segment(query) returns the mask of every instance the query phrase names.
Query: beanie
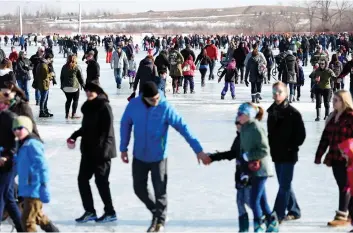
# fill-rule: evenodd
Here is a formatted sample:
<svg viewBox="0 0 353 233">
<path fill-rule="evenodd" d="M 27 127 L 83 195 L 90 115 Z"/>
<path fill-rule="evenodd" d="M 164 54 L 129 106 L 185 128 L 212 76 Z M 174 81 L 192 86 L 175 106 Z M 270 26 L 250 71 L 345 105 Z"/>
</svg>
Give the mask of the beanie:
<svg viewBox="0 0 353 233">
<path fill-rule="evenodd" d="M 159 92 L 158 93 L 158 88 L 156 84 L 154 82 L 148 81 L 150 82 L 146 82 L 143 86 L 142 89 L 143 97 L 147 97 L 147 98 L 156 96 Z"/>
<path fill-rule="evenodd" d="M 247 115 L 250 119 L 254 119 L 256 116 L 259 110 L 258 109 L 258 108 L 251 105 L 247 103 L 244 103 L 240 105 L 238 109 L 238 113 L 237 116 L 242 115 L 242 114 Z"/>
<path fill-rule="evenodd" d="M 29 133 L 32 133 L 33 129 L 33 125 L 32 121 L 29 117 L 25 116 L 19 116 L 13 121 L 12 128 L 13 129 L 15 129 L 19 127 L 23 127 L 27 129 Z"/>
</svg>

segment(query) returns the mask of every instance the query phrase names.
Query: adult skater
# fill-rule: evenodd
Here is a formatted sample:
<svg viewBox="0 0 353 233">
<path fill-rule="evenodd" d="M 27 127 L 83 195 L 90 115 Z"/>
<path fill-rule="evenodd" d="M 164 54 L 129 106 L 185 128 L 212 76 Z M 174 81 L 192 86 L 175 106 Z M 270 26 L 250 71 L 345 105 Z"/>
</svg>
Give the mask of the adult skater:
<svg viewBox="0 0 353 233">
<path fill-rule="evenodd" d="M 131 100 L 126 108 L 122 118 L 120 131 L 121 139 L 120 148 L 122 162 L 129 163 L 128 154 L 128 147 L 131 135 L 132 126 L 134 129 L 134 145 L 132 170 L 134 191 L 137 196 L 146 206 L 153 215 L 151 226 L 148 228 L 148 232 L 158 232 L 163 230 L 166 218 L 167 204 L 167 155 L 165 151 L 167 145 L 168 131 L 169 124 L 176 129 L 185 139 L 189 144 L 197 155 L 197 159 L 202 161 L 206 164 L 210 163 L 210 158 L 205 154 L 199 142 L 191 133 L 188 127 L 183 119 L 165 99 L 163 93 L 159 92 L 155 82 L 146 82 L 142 88 L 142 95 Z M 152 195 L 147 188 L 148 174 L 150 171 L 156 200 L 152 200 Z"/>
<path fill-rule="evenodd" d="M 68 141 L 71 140 L 76 141 L 77 137 L 82 137 L 80 149 L 82 154 L 78 181 L 79 189 L 85 212 L 80 218 L 76 219 L 76 222 L 83 223 L 90 221 L 94 221 L 104 223 L 118 220 L 113 206 L 109 184 L 109 177 L 111 165 L 111 159 L 116 158 L 116 151 L 115 138 L 113 124 L 113 116 L 108 97 L 100 86 L 95 82 L 88 82 L 85 87 L 87 97 L 87 101 L 83 105 L 81 110 L 83 115 L 82 124 L 81 128 L 72 134 Z M 105 206 L 104 208 L 105 214 L 98 219 L 96 213 L 94 206 L 92 194 L 89 181 L 95 174 L 95 180 L 100 196 Z"/>
</svg>

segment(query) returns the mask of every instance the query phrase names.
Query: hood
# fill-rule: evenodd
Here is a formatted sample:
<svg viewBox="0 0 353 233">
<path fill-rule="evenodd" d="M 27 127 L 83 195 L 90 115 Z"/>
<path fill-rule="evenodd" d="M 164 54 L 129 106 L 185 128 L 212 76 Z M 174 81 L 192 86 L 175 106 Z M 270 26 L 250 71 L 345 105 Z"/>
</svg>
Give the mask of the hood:
<svg viewBox="0 0 353 233">
<path fill-rule="evenodd" d="M 0 76 L 3 76 L 7 74 L 13 70 L 6 68 L 8 69 L 6 69 L 1 70 L 0 68 Z"/>
</svg>

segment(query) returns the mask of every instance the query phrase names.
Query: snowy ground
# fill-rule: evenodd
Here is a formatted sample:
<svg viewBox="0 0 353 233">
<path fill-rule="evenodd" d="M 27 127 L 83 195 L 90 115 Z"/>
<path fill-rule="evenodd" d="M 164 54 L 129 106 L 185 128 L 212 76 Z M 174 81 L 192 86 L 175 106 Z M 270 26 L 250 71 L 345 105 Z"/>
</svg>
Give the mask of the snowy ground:
<svg viewBox="0 0 353 233">
<path fill-rule="evenodd" d="M 58 85 L 50 88 L 49 109 L 56 115 L 51 119 L 38 119 L 38 108 L 33 104 L 34 92 L 31 88 L 31 104 L 41 135 L 45 142 L 50 168 L 51 180 L 52 202 L 44 208 L 45 212 L 58 226 L 61 231 L 137 231 L 142 232 L 146 230 L 152 217 L 134 194 L 132 186 L 131 165 L 123 164 L 119 158 L 113 160 L 110 179 L 113 199 L 119 220 L 117 223 L 101 225 L 92 223 L 78 226 L 74 220 L 82 214 L 83 210 L 78 190 L 77 179 L 80 157 L 79 149 L 69 150 L 66 146 L 66 140 L 72 132 L 80 127 L 80 120 L 65 120 L 64 115 L 65 97 Z M 172 128 L 168 143 L 169 165 L 169 183 L 168 187 L 169 201 L 167 230 L 173 232 L 218 232 L 222 231 L 233 232 L 238 230 L 234 183 L 234 162 L 223 162 L 215 163 L 208 167 L 199 166 L 191 149 Z M 338 205 L 338 191 L 331 170 L 323 165 L 318 166 L 313 163 L 317 145 L 324 127 L 324 121 L 315 122 L 315 104 L 311 102 L 309 96 L 310 82 L 306 81 L 302 94 L 301 102 L 293 104 L 303 115 L 308 136 L 300 150 L 300 160 L 296 168 L 293 184 L 302 212 L 302 219 L 281 225 L 281 231 L 294 232 L 346 231 L 350 228 L 333 229 L 326 227 L 327 221 L 332 220 Z M 250 89 L 240 84 L 236 86 L 236 100 L 231 100 L 229 92 L 225 100 L 220 100 L 220 94 L 224 83 L 219 84 L 215 81 L 207 82 L 206 87 L 201 89 L 199 72 L 196 73 L 196 94 L 182 94 L 173 96 L 169 93 L 167 98 L 185 118 L 193 132 L 200 140 L 206 152 L 212 152 L 216 150 L 228 150 L 235 136 L 234 118 L 239 104 L 250 99 Z M 119 145 L 119 124 L 124 109 L 128 102 L 126 98 L 132 93 L 128 88 L 128 81 L 124 80 L 122 90 L 117 92 L 112 69 L 105 63 L 104 49 L 99 48 L 99 62 L 101 66 L 101 84 L 109 95 L 114 113 L 117 145 Z M 267 182 L 267 192 L 269 201 L 272 207 L 278 188 L 277 181 L 274 176 Z M 263 87 L 263 100 L 261 104 L 266 110 L 272 102 L 270 84 Z M 93 179 L 92 184 L 96 209 L 100 216 L 103 211 L 103 207 Z M 65 61 L 55 47 L 55 69 L 58 77 Z M 138 62 L 146 53 L 142 52 L 135 57 Z M 35 48 L 30 46 L 28 56 L 34 54 Z M 85 99 L 85 94 L 81 92 L 80 107 Z M 305 74 L 307 78 L 311 68 L 305 68 Z M 80 61 L 81 68 L 85 71 L 86 65 Z M 3 48 L 8 55 L 10 46 Z M 3 230 L 7 231 L 10 227 L 5 225 Z"/>
</svg>

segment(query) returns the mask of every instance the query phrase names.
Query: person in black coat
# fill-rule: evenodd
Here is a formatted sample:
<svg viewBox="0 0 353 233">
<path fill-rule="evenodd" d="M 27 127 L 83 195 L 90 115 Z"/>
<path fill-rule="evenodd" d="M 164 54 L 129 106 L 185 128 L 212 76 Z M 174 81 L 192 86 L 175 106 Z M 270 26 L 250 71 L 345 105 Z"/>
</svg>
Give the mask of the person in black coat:
<svg viewBox="0 0 353 233">
<path fill-rule="evenodd" d="M 100 86 L 95 82 L 88 82 L 85 87 L 87 97 L 87 101 L 83 105 L 81 110 L 83 115 L 82 124 L 81 128 L 72 134 L 69 139 L 75 141 L 78 137 L 82 137 L 80 149 L 82 155 L 80 169 L 78 177 L 78 185 L 85 212 L 82 217 L 75 220 L 81 223 L 94 220 L 97 222 L 108 222 L 117 220 L 116 214 L 113 206 L 109 184 L 109 177 L 111 166 L 111 160 L 117 156 L 116 151 L 115 135 L 113 125 L 113 116 L 111 107 L 109 103 L 108 97 Z M 92 194 L 89 181 L 94 174 L 95 180 L 99 193 L 104 204 L 104 215 L 97 219 L 96 212 L 94 206 Z"/>
<path fill-rule="evenodd" d="M 240 136 L 239 132 L 241 127 L 240 122 L 236 121 L 237 131 L 237 135 L 231 147 L 230 151 L 220 152 L 214 153 L 209 156 L 212 162 L 226 160 L 232 161 L 230 160 L 236 159 L 235 185 L 235 187 L 237 190 L 237 201 L 239 221 L 239 232 L 249 232 L 249 221 L 248 214 L 246 210 L 245 205 L 249 205 L 247 206 L 250 207 L 250 198 L 251 184 L 249 175 L 250 171 L 248 167 L 248 163 L 243 157 L 241 153 L 240 144 Z"/>
<path fill-rule="evenodd" d="M 247 49 L 245 47 L 244 42 L 240 42 L 238 48 L 234 50 L 233 55 L 233 57 L 236 61 L 236 65 L 239 72 L 240 70 L 241 76 L 241 83 L 244 83 L 244 78 L 245 60 L 248 53 Z"/>
<path fill-rule="evenodd" d="M 157 69 L 159 75 L 163 73 L 165 73 L 169 70 L 170 64 L 167 56 L 167 52 L 166 50 L 162 50 L 156 58 L 154 64 L 156 65 Z"/>
<path fill-rule="evenodd" d="M 13 160 L 16 149 L 15 137 L 12 130 L 12 123 L 16 115 L 7 109 L 10 103 L 9 102 L 2 92 L 0 92 L 0 221 L 4 220 L 3 219 L 3 213 L 6 205 L 6 209 L 14 223 L 17 232 L 22 232 L 24 231 L 21 225 L 21 214 L 15 198 L 15 177 L 16 171 Z"/>
<path fill-rule="evenodd" d="M 142 88 L 145 83 L 149 81 L 151 81 L 155 82 L 158 75 L 158 73 L 156 65 L 154 64 L 154 60 L 152 56 L 148 56 L 140 62 L 134 82 L 133 89 L 134 92 L 136 92 L 138 84 L 139 86 L 139 93 L 141 93 Z M 156 85 L 158 85 L 157 82 Z"/>
<path fill-rule="evenodd" d="M 274 207 L 274 211 L 278 214 L 278 221 L 299 219 L 301 216 L 301 212 L 293 191 L 291 184 L 294 173 L 294 167 L 298 159 L 299 146 L 302 145 L 306 137 L 305 126 L 299 111 L 289 104 L 287 89 L 286 85 L 282 82 L 278 82 L 273 85 L 273 97 L 275 101 L 267 111 L 268 113 L 268 118 L 267 123 L 269 144 L 272 160 L 275 164 L 276 171 L 279 184 L 279 189 Z M 286 210 L 289 210 L 286 216 Z"/>
<path fill-rule="evenodd" d="M 184 59 L 184 61 L 188 60 L 189 56 L 191 55 L 193 59 L 194 62 L 196 59 L 195 53 L 194 52 L 191 48 L 191 45 L 187 44 L 185 49 L 181 50 L 181 52 L 180 52 Z"/>
<path fill-rule="evenodd" d="M 100 73 L 100 66 L 98 62 L 94 59 L 94 52 L 92 51 L 91 50 L 88 54 L 86 64 L 87 62 L 87 74 L 86 83 L 94 81 L 95 82 L 99 83 Z"/>
</svg>

